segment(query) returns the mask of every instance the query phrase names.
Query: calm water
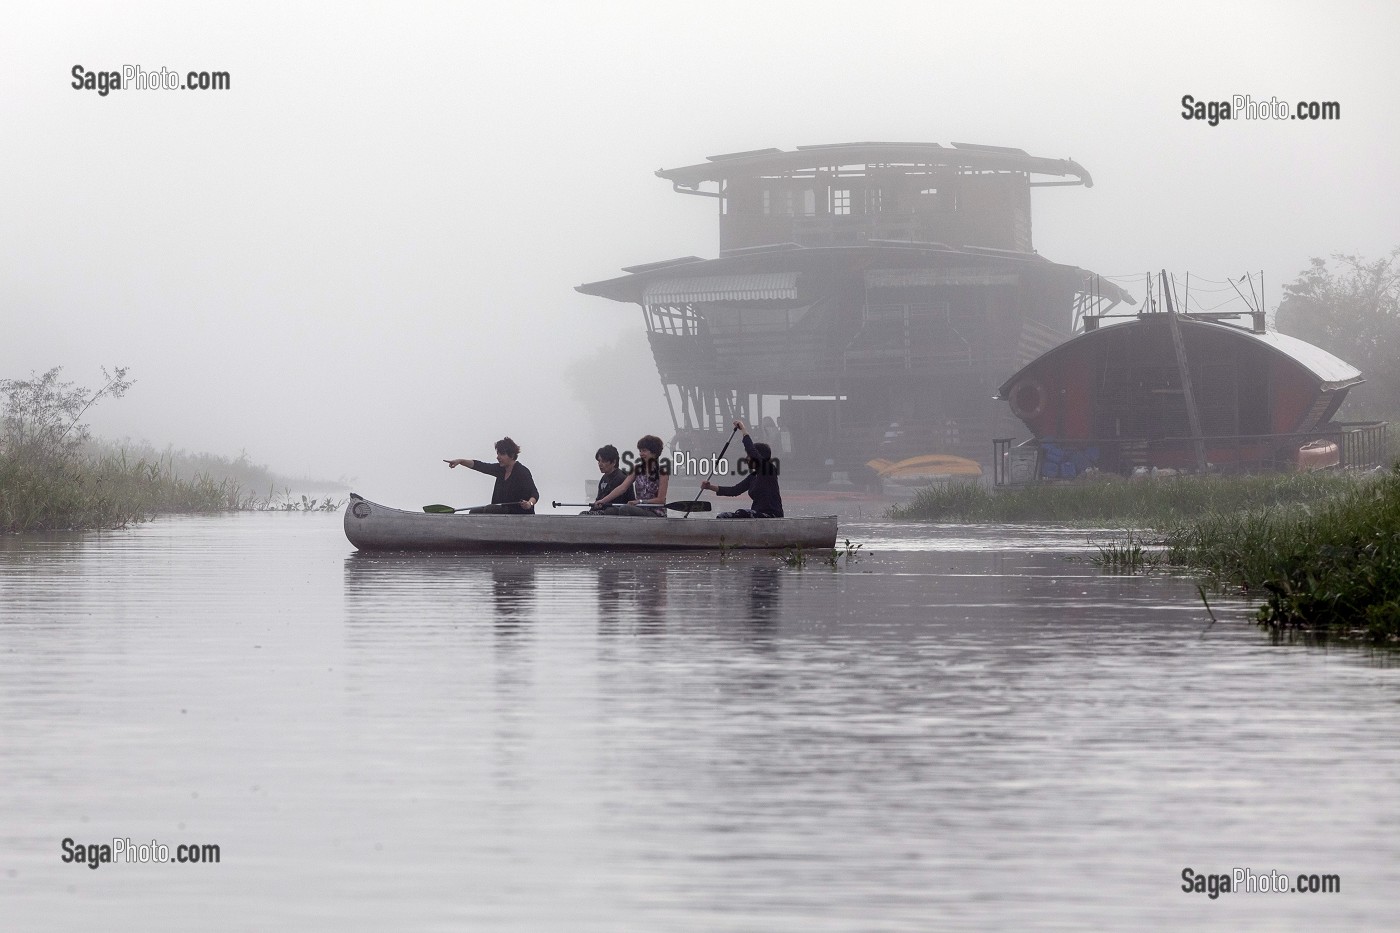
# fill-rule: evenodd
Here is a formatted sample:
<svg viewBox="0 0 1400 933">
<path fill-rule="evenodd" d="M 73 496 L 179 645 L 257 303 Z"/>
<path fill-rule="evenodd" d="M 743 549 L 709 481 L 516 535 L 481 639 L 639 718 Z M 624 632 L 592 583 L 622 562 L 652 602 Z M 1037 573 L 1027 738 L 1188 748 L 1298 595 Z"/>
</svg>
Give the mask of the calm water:
<svg viewBox="0 0 1400 933">
<path fill-rule="evenodd" d="M 790 568 L 771 557 L 357 557 L 343 538 L 338 515 L 259 514 L 162 521 L 120 533 L 0 541 L 0 929 L 294 929 L 826 931 L 986 928 L 1396 928 L 1400 835 L 1399 672 L 1360 652 L 1271 645 L 1248 623 L 1248 606 L 1224 602 L 1212 627 L 1188 579 L 1106 577 L 1084 562 L 1083 532 L 848 524 L 841 532 L 874 551 L 848 569 Z M 1342 894 L 1193 895 L 1180 891 L 1185 866 L 1204 872 L 1338 873 Z M 219 844 L 220 864 L 63 864 L 60 840 Z"/>
</svg>

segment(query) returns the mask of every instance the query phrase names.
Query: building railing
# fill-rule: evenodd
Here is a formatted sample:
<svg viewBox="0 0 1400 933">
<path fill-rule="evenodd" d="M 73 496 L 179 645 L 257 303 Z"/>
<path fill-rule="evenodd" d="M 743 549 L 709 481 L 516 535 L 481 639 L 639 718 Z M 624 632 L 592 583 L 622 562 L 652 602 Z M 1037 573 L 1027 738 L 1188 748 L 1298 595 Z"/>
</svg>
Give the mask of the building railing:
<svg viewBox="0 0 1400 933">
<path fill-rule="evenodd" d="M 1150 438 L 1034 439 L 1016 447 L 1009 438 L 993 440 L 993 481 L 996 486 L 1020 485 L 1029 482 L 1071 479 L 1091 470 L 1127 475 L 1161 468 L 1195 472 L 1195 441 L 1189 437 Z M 1322 469 L 1361 470 L 1384 466 L 1388 450 L 1388 425 L 1384 422 L 1332 423 L 1316 431 L 1282 434 L 1208 436 L 1203 439 L 1210 468 L 1224 472 L 1307 471 Z"/>
<path fill-rule="evenodd" d="M 1030 229 L 1024 218 L 1014 211 L 998 208 L 982 210 L 936 211 L 884 210 L 874 213 L 832 214 L 828 213 L 758 214 L 730 214 L 722 216 L 720 227 L 721 251 L 790 242 L 805 246 L 858 245 L 873 240 L 932 242 L 1030 251 Z"/>
</svg>

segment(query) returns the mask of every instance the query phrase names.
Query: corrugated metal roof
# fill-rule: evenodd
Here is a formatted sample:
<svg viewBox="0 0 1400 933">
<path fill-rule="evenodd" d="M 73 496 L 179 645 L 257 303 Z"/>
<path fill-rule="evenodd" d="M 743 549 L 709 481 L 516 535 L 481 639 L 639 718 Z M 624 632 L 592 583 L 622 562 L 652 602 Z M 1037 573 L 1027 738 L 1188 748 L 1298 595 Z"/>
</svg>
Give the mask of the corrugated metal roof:
<svg viewBox="0 0 1400 933">
<path fill-rule="evenodd" d="M 638 273 L 649 272 L 672 266 L 706 261 L 694 255 L 667 260 L 622 267 L 622 271 L 630 273 Z"/>
<path fill-rule="evenodd" d="M 797 297 L 795 272 L 779 272 L 664 279 L 647 285 L 643 294 L 643 302 L 649 305 L 701 302 L 763 300 L 791 300 Z"/>
<path fill-rule="evenodd" d="M 1300 339 L 1274 331 L 1261 334 L 1248 333 L 1249 337 L 1266 344 L 1285 354 L 1309 370 L 1327 386 L 1337 386 L 1361 381 L 1361 372 L 1357 369 L 1329 352 Z"/>
<path fill-rule="evenodd" d="M 727 159 L 744 158 L 755 156 L 768 155 L 781 152 L 779 148 L 770 147 L 762 149 L 750 150 L 713 155 L 706 157 L 708 161 L 722 161 Z"/>
<path fill-rule="evenodd" d="M 835 165 L 883 164 L 944 165 L 975 171 L 1011 171 L 1063 177 L 1071 176 L 1088 188 L 1094 184 L 1088 172 L 1074 161 L 1030 156 L 1020 149 L 957 143 L 951 148 L 931 143 L 864 142 L 799 147 L 794 151 L 784 151 L 770 148 L 708 157 L 705 163 L 672 169 L 660 169 L 654 174 L 685 188 L 694 189 L 704 182 L 718 182 L 722 179 L 809 170 Z"/>
<path fill-rule="evenodd" d="M 1338 390 L 1364 381 L 1360 371 L 1331 353 L 1298 338 L 1272 331 L 1261 334 L 1219 322 L 1197 320 L 1182 316 L 1180 320 L 1184 329 L 1208 328 L 1220 335 L 1220 339 L 1238 339 L 1258 342 L 1283 355 L 1306 369 L 1318 379 L 1322 390 Z M 1139 314 L 1136 319 L 1076 335 L 1072 339 L 1053 348 L 1023 367 L 1000 386 L 998 393 L 1003 399 L 1025 371 L 1042 365 L 1045 360 L 1062 355 L 1072 346 L 1100 340 L 1107 334 L 1155 323 L 1165 324 L 1165 314 Z"/>
</svg>

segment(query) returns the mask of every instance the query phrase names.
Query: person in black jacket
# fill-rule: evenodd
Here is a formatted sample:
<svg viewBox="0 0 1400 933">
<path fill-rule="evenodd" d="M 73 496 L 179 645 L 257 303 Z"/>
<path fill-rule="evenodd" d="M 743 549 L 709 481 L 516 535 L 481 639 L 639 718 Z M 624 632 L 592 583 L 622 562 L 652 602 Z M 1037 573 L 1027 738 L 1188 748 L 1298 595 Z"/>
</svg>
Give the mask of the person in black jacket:
<svg viewBox="0 0 1400 933">
<path fill-rule="evenodd" d="M 627 474 L 619 468 L 620 455 L 616 447 L 610 444 L 597 449 L 595 457 L 601 476 L 598 484 L 595 502 L 604 498 L 626 480 Z M 580 515 L 602 515 L 602 509 L 598 507 L 591 507 Z"/>
<path fill-rule="evenodd" d="M 460 465 L 495 477 L 491 505 L 470 510 L 470 514 L 534 514 L 534 508 L 540 496 L 529 469 L 517 461 L 520 448 L 509 436 L 495 443 L 496 462 L 492 463 L 469 459 L 444 460 L 452 469 Z"/>
<path fill-rule="evenodd" d="M 732 486 L 718 486 L 706 480 L 701 483 L 702 490 L 711 490 L 724 497 L 737 496 L 747 492 L 752 499 L 752 508 L 723 513 L 715 516 L 720 519 L 755 518 L 781 518 L 784 513 L 778 484 L 779 462 L 772 457 L 771 448 L 767 443 L 752 441 L 748 429 L 742 420 L 735 420 L 734 428 L 743 432 L 742 440 L 747 456 L 747 474 L 741 482 Z"/>
</svg>

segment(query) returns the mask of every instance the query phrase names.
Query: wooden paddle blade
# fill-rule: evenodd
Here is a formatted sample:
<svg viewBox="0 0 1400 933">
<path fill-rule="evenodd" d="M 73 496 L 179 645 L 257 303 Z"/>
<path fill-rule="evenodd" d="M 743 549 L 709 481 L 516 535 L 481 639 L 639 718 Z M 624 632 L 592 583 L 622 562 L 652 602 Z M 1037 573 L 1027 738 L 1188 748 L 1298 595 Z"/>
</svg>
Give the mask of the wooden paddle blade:
<svg viewBox="0 0 1400 933">
<path fill-rule="evenodd" d="M 458 509 L 441 504 L 425 505 L 422 510 L 427 513 L 443 513 L 448 514 L 455 513 Z"/>
<path fill-rule="evenodd" d="M 698 500 L 696 501 L 680 501 L 667 503 L 666 507 L 671 510 L 689 513 L 692 512 L 708 512 L 712 510 L 712 502 L 708 500 Z"/>
</svg>

